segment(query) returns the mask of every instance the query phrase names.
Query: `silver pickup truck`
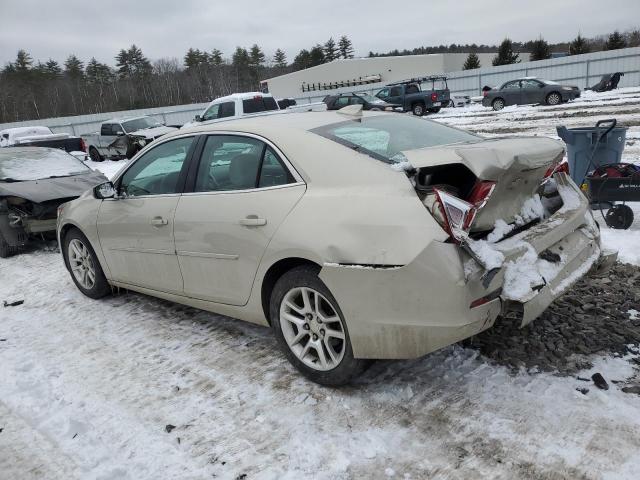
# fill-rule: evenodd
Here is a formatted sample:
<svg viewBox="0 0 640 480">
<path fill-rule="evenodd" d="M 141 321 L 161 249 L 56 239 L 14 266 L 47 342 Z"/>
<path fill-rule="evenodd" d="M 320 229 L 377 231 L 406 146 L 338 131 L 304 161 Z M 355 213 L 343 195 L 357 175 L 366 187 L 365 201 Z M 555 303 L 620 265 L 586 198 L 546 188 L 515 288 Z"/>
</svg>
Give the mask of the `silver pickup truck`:
<svg viewBox="0 0 640 480">
<path fill-rule="evenodd" d="M 100 132 L 83 135 L 89 155 L 93 161 L 99 162 L 105 159 L 117 160 L 125 158 L 131 158 L 146 145 L 159 137 L 178 129 L 174 127 L 169 127 L 162 124 L 150 117 L 144 116 L 108 120 L 102 123 Z"/>
</svg>

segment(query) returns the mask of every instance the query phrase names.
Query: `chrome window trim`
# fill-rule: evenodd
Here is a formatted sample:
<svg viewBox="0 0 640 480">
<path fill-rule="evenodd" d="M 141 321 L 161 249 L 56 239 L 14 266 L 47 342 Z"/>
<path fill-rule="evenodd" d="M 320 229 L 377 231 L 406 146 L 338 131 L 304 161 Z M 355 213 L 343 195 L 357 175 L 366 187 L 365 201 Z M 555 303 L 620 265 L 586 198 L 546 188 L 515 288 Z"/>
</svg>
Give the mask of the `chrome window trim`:
<svg viewBox="0 0 640 480">
<path fill-rule="evenodd" d="M 180 195 L 186 197 L 204 195 L 236 194 L 250 193 L 257 192 L 280 189 L 289 188 L 300 186 L 306 186 L 306 183 L 302 182 L 297 182 L 286 184 L 266 187 L 254 188 L 238 190 L 220 190 L 216 191 L 194 192 L 186 192 Z M 137 198 L 142 198 L 140 197 L 134 197 Z"/>
</svg>

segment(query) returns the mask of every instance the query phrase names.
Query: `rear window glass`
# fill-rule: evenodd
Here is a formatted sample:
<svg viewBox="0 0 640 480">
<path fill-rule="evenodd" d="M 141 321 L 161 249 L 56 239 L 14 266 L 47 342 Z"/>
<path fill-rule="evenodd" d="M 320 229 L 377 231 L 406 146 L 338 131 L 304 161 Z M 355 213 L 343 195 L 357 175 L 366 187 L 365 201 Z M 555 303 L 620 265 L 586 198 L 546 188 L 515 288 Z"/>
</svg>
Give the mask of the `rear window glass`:
<svg viewBox="0 0 640 480">
<path fill-rule="evenodd" d="M 255 97 L 255 98 L 243 100 L 243 110 L 245 114 L 262 112 L 264 111 L 277 110 L 278 106 L 274 98 L 272 97 Z"/>
<path fill-rule="evenodd" d="M 482 141 L 481 137 L 432 121 L 415 118 L 411 116 L 388 114 L 352 120 L 319 127 L 310 131 L 348 147 L 388 163 L 397 163 L 407 160 L 401 152 L 411 150 L 457 143 L 470 143 Z"/>
</svg>

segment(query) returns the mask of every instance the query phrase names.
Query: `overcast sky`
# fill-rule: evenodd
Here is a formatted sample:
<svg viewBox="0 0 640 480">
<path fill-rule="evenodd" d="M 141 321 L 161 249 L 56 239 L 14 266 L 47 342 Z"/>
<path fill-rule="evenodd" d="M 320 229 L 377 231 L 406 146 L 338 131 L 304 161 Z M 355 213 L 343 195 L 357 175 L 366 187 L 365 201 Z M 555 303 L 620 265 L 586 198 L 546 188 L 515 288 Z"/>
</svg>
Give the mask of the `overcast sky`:
<svg viewBox="0 0 640 480">
<path fill-rule="evenodd" d="M 80 0 L 0 0 L 0 65 L 13 60 L 18 49 L 26 49 L 34 59 L 46 60 L 52 58 L 62 62 L 72 52 L 85 61 L 94 56 L 100 61 L 113 65 L 116 51 L 136 43 L 151 60 L 166 57 L 182 58 L 189 47 L 209 50 L 217 47 L 229 58 L 237 45 L 248 47 L 258 42 L 269 58 L 277 48 L 283 48 L 290 62 L 301 48 L 308 48 L 329 38 L 347 34 L 353 42 L 356 55 L 366 56 L 368 52 L 456 43 L 496 44 L 506 36 L 516 41 L 525 41 L 541 35 L 549 41 L 570 40 L 580 31 L 586 37 L 640 26 L 640 0 L 455 0 L 415 0 L 411 1 L 371 0 L 360 2 L 341 0 L 240 0 L 228 1 L 206 0 L 111 0 L 107 2 Z"/>
</svg>

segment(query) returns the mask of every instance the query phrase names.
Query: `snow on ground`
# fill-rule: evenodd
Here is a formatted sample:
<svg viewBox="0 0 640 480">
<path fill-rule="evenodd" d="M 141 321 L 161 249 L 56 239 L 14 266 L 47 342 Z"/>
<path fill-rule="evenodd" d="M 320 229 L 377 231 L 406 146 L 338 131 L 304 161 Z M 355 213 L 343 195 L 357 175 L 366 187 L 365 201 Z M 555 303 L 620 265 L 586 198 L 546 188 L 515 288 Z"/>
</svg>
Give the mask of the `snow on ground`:
<svg viewBox="0 0 640 480">
<path fill-rule="evenodd" d="M 610 382 L 606 392 L 573 377 L 510 371 L 481 357 L 475 350 L 452 346 L 416 361 L 377 362 L 353 387 L 332 390 L 307 382 L 289 366 L 268 329 L 132 293 L 123 293 L 95 302 L 78 293 L 56 252 L 37 250 L 0 261 L 0 300 L 25 299 L 24 305 L 0 308 L 0 479 L 204 479 L 335 479 L 358 478 L 465 479 L 470 478 L 601 479 L 636 479 L 640 461 L 640 396 L 626 393 L 612 380 L 640 379 L 630 357 L 592 357 L 593 369 L 579 373 L 582 378 L 600 371 Z M 587 93 L 579 101 L 557 107 L 512 107 L 496 113 L 478 106 L 442 111 L 432 119 L 497 134 L 553 134 L 556 122 L 588 126 L 601 117 L 638 118 L 637 114 L 616 113 L 640 108 L 640 89 L 626 89 L 602 95 Z M 602 228 L 605 247 L 621 249 L 621 260 L 639 264 L 638 219 L 630 231 L 623 232 Z M 125 162 L 86 163 L 112 177 Z M 640 141 L 627 145 L 626 159 L 639 158 Z M 628 138 L 640 140 L 639 126 L 631 125 Z M 575 390 L 586 386 L 591 390 L 585 395 Z M 590 115 L 560 117 L 584 111 Z M 522 132 L 498 130 L 518 127 Z"/>
</svg>

